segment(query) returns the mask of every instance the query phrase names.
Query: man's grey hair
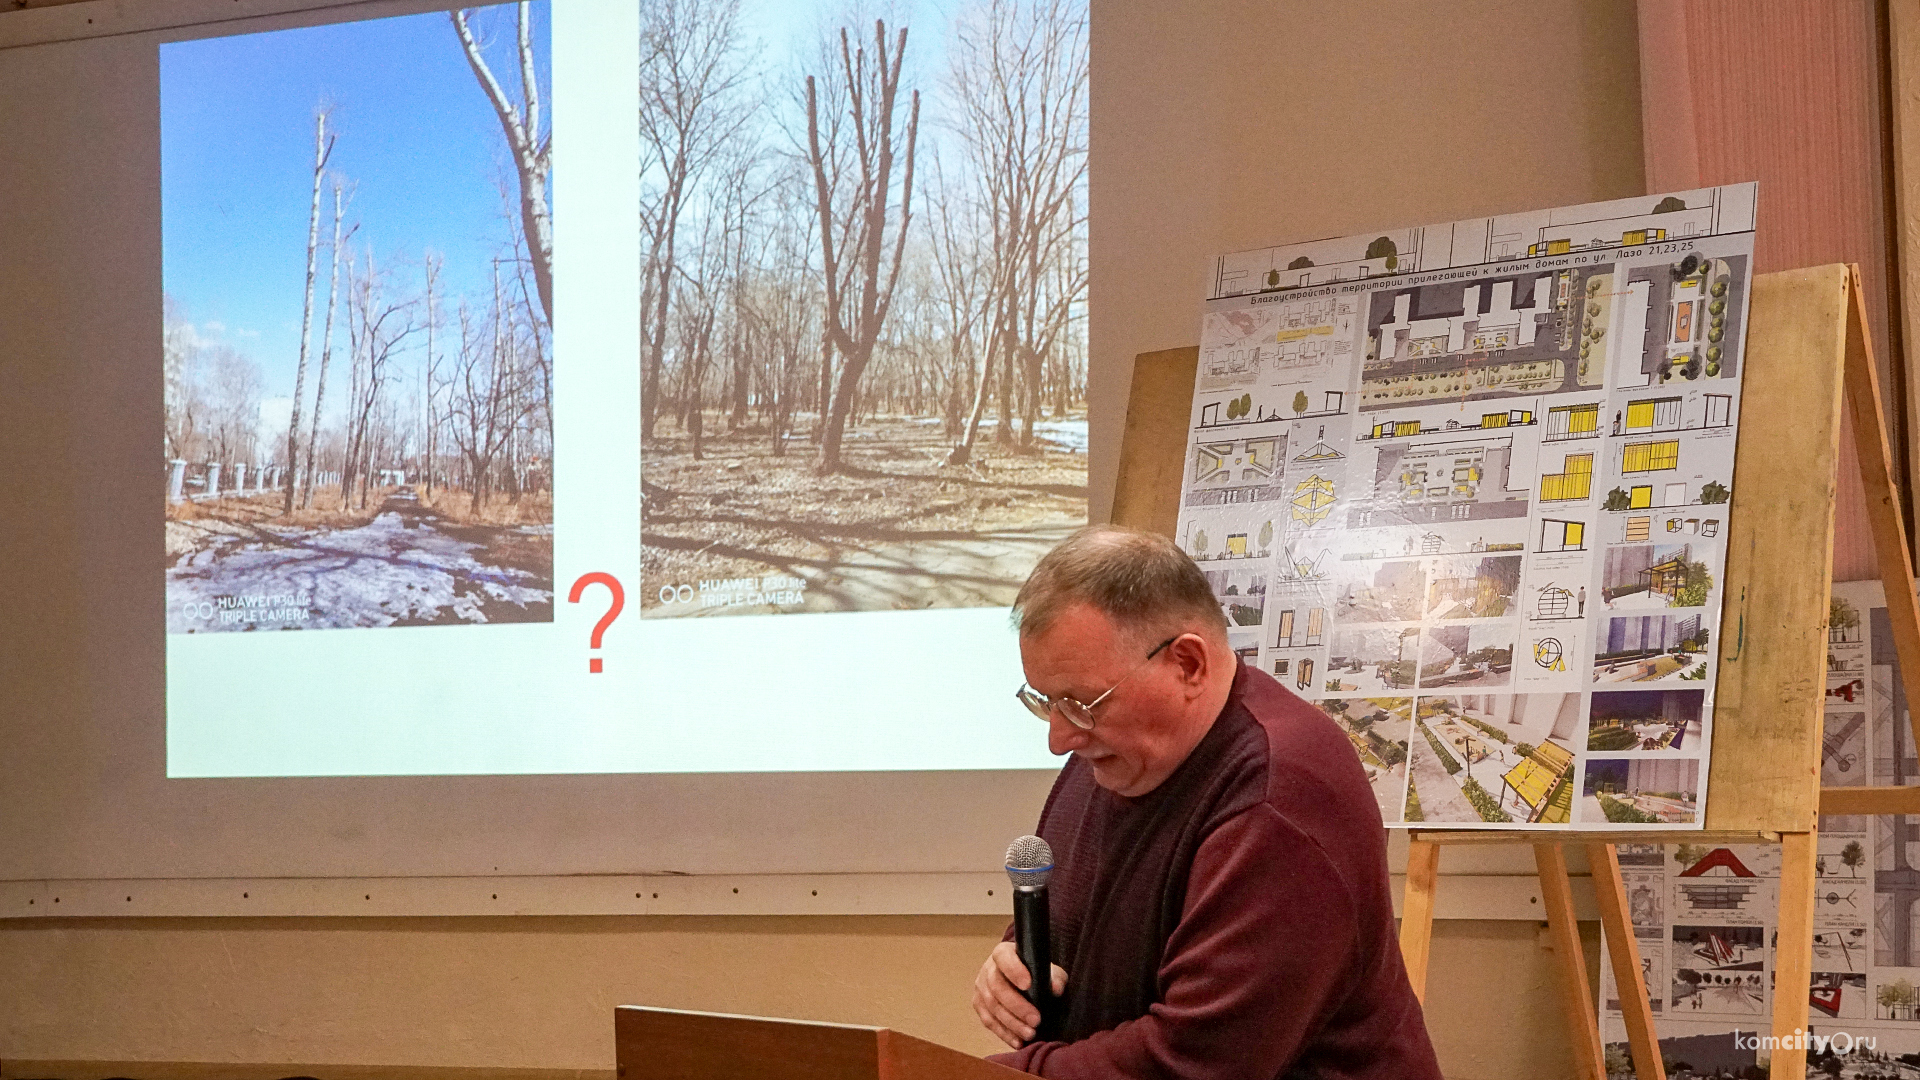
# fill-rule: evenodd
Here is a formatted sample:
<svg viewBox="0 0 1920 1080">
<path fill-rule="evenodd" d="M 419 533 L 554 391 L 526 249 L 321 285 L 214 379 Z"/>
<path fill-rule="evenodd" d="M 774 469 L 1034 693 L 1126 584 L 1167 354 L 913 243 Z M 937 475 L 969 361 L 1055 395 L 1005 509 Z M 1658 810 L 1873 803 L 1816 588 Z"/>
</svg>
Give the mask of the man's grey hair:
<svg viewBox="0 0 1920 1080">
<path fill-rule="evenodd" d="M 1227 624 L 1223 611 L 1202 571 L 1186 553 L 1165 536 L 1119 526 L 1090 525 L 1071 534 L 1039 561 L 1016 597 L 1013 608 L 1014 623 L 1023 638 L 1044 633 L 1061 612 L 1077 603 L 1087 603 L 1113 621 L 1123 632 L 1139 636 L 1156 636 L 1196 625 L 1225 639 Z"/>
</svg>

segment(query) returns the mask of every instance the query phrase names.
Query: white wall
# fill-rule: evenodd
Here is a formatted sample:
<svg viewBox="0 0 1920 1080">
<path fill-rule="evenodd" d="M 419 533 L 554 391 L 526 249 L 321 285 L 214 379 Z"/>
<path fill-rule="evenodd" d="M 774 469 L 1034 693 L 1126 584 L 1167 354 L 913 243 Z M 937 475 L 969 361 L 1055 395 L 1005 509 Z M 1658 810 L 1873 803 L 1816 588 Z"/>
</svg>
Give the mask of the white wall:
<svg viewBox="0 0 1920 1080">
<path fill-rule="evenodd" d="M 1108 506 L 1132 355 L 1195 342 L 1205 265 L 1218 252 L 1360 230 L 1624 196 L 1642 190 L 1635 27 L 1629 0 L 1505 0 L 1237 3 L 1094 0 L 1092 304 L 1095 514 Z M 618 1001 L 885 1023 L 973 1051 L 991 1049 L 965 1009 L 966 981 L 1001 924 L 988 917 L 650 918 L 0 920 L 0 1059 L 178 1060 L 611 1068 L 610 1007 Z M 0 564 L 12 568 L 12 612 L 0 627 L 0 708 L 20 721 L 4 728 L 9 748 L 24 742 L 60 770 L 25 778 L 0 800 L 0 814 L 18 816 L 78 778 L 153 750 L 63 729 L 88 710 L 126 707 L 96 688 L 126 660 L 114 650 L 78 647 L 85 614 L 74 598 L 124 603 L 86 590 L 105 533 L 138 527 L 104 514 L 98 485 L 82 483 L 86 430 L 58 410 L 9 417 L 0 444 Z M 1430 1021 L 1449 1077 L 1565 1076 L 1570 1070 L 1548 961 L 1528 922 L 1442 923 L 1434 951 Z M 127 410 L 157 400 L 158 372 L 142 374 L 101 344 L 143 330 L 102 298 L 152 285 L 157 262 L 99 260 L 10 270 L 0 285 L 0 401 L 47 395 L 64 376 L 45 365 L 77 362 L 91 391 Z M 147 177 L 88 148 L 100 127 L 151 122 L 92 89 L 114 79 L 107 60 L 81 49 L 0 95 L 3 191 L 37 190 L 39 200 L 0 199 L 0 239 L 30 225 L 23 208 L 91 221 L 95 190 Z M 1481 872 L 1526 868 L 1521 853 L 1448 854 L 1446 867 Z M 110 786 L 75 805 L 78 817 L 110 818 Z M 68 120 L 54 131 L 30 122 L 51 97 Z M 0 79 L 26 61 L 0 53 Z M 147 561 L 121 570 L 159 580 Z M 29 853 L 55 863 L 76 852 Z"/>
</svg>

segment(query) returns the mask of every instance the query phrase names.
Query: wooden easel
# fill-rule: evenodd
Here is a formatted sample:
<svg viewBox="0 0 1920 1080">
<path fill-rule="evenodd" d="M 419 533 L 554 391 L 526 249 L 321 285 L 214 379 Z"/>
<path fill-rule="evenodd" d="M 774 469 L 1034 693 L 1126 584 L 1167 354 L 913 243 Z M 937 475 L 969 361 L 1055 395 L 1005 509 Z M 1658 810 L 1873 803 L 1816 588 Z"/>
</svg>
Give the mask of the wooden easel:
<svg viewBox="0 0 1920 1080">
<path fill-rule="evenodd" d="M 1805 1030 L 1810 989 L 1818 814 L 1920 813 L 1920 787 L 1819 788 L 1835 493 L 1843 399 L 1851 405 L 1852 429 L 1907 700 L 1920 704 L 1920 606 L 1891 459 L 1857 266 L 1837 264 L 1756 276 L 1752 283 L 1732 512 L 1729 522 L 1710 771 L 1712 792 L 1701 832 L 1621 832 L 1415 831 L 1410 846 L 1401 929 L 1401 949 L 1414 987 L 1424 998 L 1441 846 L 1514 842 L 1533 846 L 1551 936 L 1560 969 L 1561 994 L 1580 1080 L 1605 1080 L 1604 1051 L 1577 925 L 1565 852 L 1570 845 L 1585 847 L 1638 1078 L 1666 1080 L 1614 845 L 1618 843 L 1778 843 L 1783 847 L 1771 1033 L 1784 1037 Z M 1192 347 L 1138 355 L 1133 376 L 1112 520 L 1172 536 L 1176 525 L 1198 351 Z M 1806 1050 L 1772 1051 L 1771 1075 L 1803 1078 Z M 1912 714 L 1920 745 L 1920 706 Z"/>
</svg>

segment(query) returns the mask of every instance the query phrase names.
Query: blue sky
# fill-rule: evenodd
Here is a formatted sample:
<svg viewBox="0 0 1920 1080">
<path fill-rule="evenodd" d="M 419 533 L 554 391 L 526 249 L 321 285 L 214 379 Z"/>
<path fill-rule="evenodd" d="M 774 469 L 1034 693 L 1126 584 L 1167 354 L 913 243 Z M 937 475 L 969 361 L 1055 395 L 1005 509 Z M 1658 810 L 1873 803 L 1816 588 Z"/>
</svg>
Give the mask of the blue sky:
<svg viewBox="0 0 1920 1080">
<path fill-rule="evenodd" d="M 897 0 L 857 4 L 841 0 L 741 0 L 740 19 L 744 37 L 752 43 L 758 73 L 776 107 L 762 115 L 764 137 L 770 146 L 782 151 L 793 149 L 778 125 L 793 122 L 795 131 L 804 131 L 798 107 L 800 79 L 814 66 L 822 36 L 844 24 L 856 30 L 855 47 L 870 44 L 873 17 L 886 19 L 890 44 L 903 23 L 909 31 L 903 80 L 923 90 L 921 147 L 949 140 L 934 128 L 938 110 L 939 87 L 945 75 L 949 27 L 965 0 Z"/>
<path fill-rule="evenodd" d="M 429 249 L 445 257 L 444 286 L 449 297 L 464 292 L 479 300 L 490 292 L 490 259 L 512 235 L 501 213 L 498 180 L 507 181 L 517 220 L 517 185 L 497 118 L 476 81 L 444 12 L 164 45 L 160 48 L 164 287 L 206 337 L 230 342 L 262 364 L 268 396 L 290 396 L 299 344 L 316 106 L 330 102 L 338 138 L 329 167 L 355 185 L 346 221 L 360 223 L 356 250 L 371 242 L 378 261 L 398 273 L 397 287 L 419 288 L 421 255 Z M 512 6 L 482 10 L 474 20 L 497 78 L 517 97 Z M 547 3 L 533 4 L 536 54 L 544 101 L 551 107 Z M 316 270 L 315 348 L 324 311 L 328 263 L 323 249 Z M 330 231 L 330 192 L 323 192 L 322 243 Z"/>
</svg>

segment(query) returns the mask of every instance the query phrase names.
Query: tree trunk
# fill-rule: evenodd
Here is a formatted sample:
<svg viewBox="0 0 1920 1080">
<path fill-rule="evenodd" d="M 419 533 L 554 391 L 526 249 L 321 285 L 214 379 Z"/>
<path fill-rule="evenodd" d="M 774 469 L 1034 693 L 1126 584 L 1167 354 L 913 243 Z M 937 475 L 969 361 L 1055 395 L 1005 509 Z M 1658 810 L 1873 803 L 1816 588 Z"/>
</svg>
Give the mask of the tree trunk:
<svg viewBox="0 0 1920 1080">
<path fill-rule="evenodd" d="M 810 433 L 810 440 L 819 446 L 823 439 L 833 382 L 833 344 L 830 332 L 823 328 L 817 392 L 814 400 L 816 420 Z"/>
<path fill-rule="evenodd" d="M 999 352 L 1001 362 L 998 419 L 995 431 L 995 444 L 1004 446 L 1012 443 L 1012 416 L 1015 390 L 1013 354 L 1017 337 L 1013 330 L 1009 329 Z"/>
<path fill-rule="evenodd" d="M 426 403 L 427 427 L 425 435 L 425 456 L 423 467 L 424 498 L 430 504 L 433 497 L 433 492 L 437 443 L 438 419 L 434 407 L 434 389 L 435 366 L 431 363 L 433 333 L 430 312 L 429 317 L 429 362 L 427 370 Z"/>
<path fill-rule="evenodd" d="M 711 340 L 715 314 L 709 306 L 697 319 L 689 376 L 684 392 L 686 415 L 685 427 L 691 438 L 691 455 L 694 461 L 703 460 L 703 385 L 711 360 Z"/>
<path fill-rule="evenodd" d="M 784 342 L 780 349 L 775 383 L 772 389 L 772 454 L 777 457 L 785 455 L 785 435 L 791 406 L 789 380 L 794 357 Z"/>
<path fill-rule="evenodd" d="M 648 329 L 649 340 L 644 343 L 642 399 L 642 441 L 652 441 L 659 409 L 659 386 L 664 350 L 672 275 L 675 258 L 674 222 L 669 220 L 663 227 L 667 230 L 664 245 L 664 253 L 656 273 L 653 319 Z M 668 212 L 663 204 L 663 215 Z M 674 204 L 677 214 L 677 199 Z"/>
<path fill-rule="evenodd" d="M 879 339 L 897 285 L 910 225 L 919 105 L 919 91 L 912 91 L 903 147 L 898 221 L 890 245 L 885 232 L 893 184 L 895 112 L 907 34 L 902 28 L 890 55 L 884 22 L 875 21 L 874 60 L 869 68 L 864 49 L 856 61 L 845 29 L 840 34 L 841 71 L 847 88 L 850 128 L 855 134 L 860 182 L 849 214 L 858 228 L 837 248 L 833 188 L 827 177 L 828 159 L 834 157 L 837 181 L 841 166 L 836 155 L 823 153 L 815 76 L 806 77 L 807 157 L 813 174 L 826 298 L 823 322 L 828 337 L 844 359 L 826 420 L 817 472 L 823 475 L 839 471 L 843 430 L 861 378 Z M 860 283 L 857 304 L 840 294 L 842 265 Z"/>
<path fill-rule="evenodd" d="M 1021 359 L 1025 374 L 1025 383 L 1022 396 L 1022 428 L 1020 445 L 1023 450 L 1030 451 L 1034 448 L 1041 393 L 1042 356 L 1028 344 L 1021 347 Z"/>
<path fill-rule="evenodd" d="M 334 233 L 332 245 L 329 296 L 317 382 L 316 394 L 306 453 L 307 467 L 301 500 L 301 508 L 311 508 L 316 469 L 315 456 L 318 429 L 321 424 L 331 350 L 332 336 L 338 297 L 338 274 L 342 236 L 342 202 L 340 189 L 337 182 L 334 189 Z"/>
<path fill-rule="evenodd" d="M 425 400 L 425 456 L 422 481 L 425 500 L 430 504 L 433 493 L 433 462 L 435 447 L 436 418 L 434 411 L 434 362 L 435 328 L 434 288 L 436 271 L 430 259 L 427 265 L 427 294 L 426 298 L 427 348 L 425 362 L 423 393 Z"/>
<path fill-rule="evenodd" d="M 852 405 L 859 378 L 869 358 L 862 356 L 846 358 L 821 441 L 820 468 L 821 473 L 838 471 L 841 466 L 841 445 L 846 421 Z"/>
<path fill-rule="evenodd" d="M 321 110 L 315 116 L 315 151 L 307 244 L 302 326 L 298 354 L 296 381 L 290 414 L 287 442 L 287 479 L 282 513 L 291 513 L 294 507 L 299 469 L 299 441 L 301 409 L 310 342 L 321 187 L 326 163 L 334 141 L 325 134 L 327 111 Z"/>
<path fill-rule="evenodd" d="M 358 430 L 357 420 L 361 391 L 361 369 L 359 343 L 355 342 L 350 347 L 350 383 L 345 442 L 340 481 L 340 510 L 349 510 L 358 453 Z M 350 300 L 350 319 L 354 317 Z"/>
<path fill-rule="evenodd" d="M 550 169 L 550 138 L 540 132 L 542 107 L 535 70 L 528 0 L 521 0 L 517 6 L 517 49 L 525 114 L 510 100 L 492 73 L 466 23 L 465 12 L 457 9 L 449 13 L 472 70 L 496 113 L 513 156 L 519 183 L 521 224 L 543 311 L 551 327 L 553 306 L 551 218 L 546 190 Z"/>
<path fill-rule="evenodd" d="M 951 367 L 954 375 L 950 382 L 943 408 L 943 430 L 948 439 L 957 439 L 960 434 L 960 426 L 973 380 L 975 367 L 965 352 L 961 342 L 956 339 L 950 347 Z"/>
<path fill-rule="evenodd" d="M 973 406 L 968 416 L 960 441 L 949 454 L 946 463 L 950 465 L 964 465 L 969 462 L 987 406 L 992 383 L 992 377 L 996 356 L 994 350 L 990 347 L 981 370 Z"/>
<path fill-rule="evenodd" d="M 746 426 L 750 399 L 750 374 L 746 350 L 736 336 L 733 359 L 733 391 L 732 410 L 729 421 L 730 431 Z"/>
</svg>

